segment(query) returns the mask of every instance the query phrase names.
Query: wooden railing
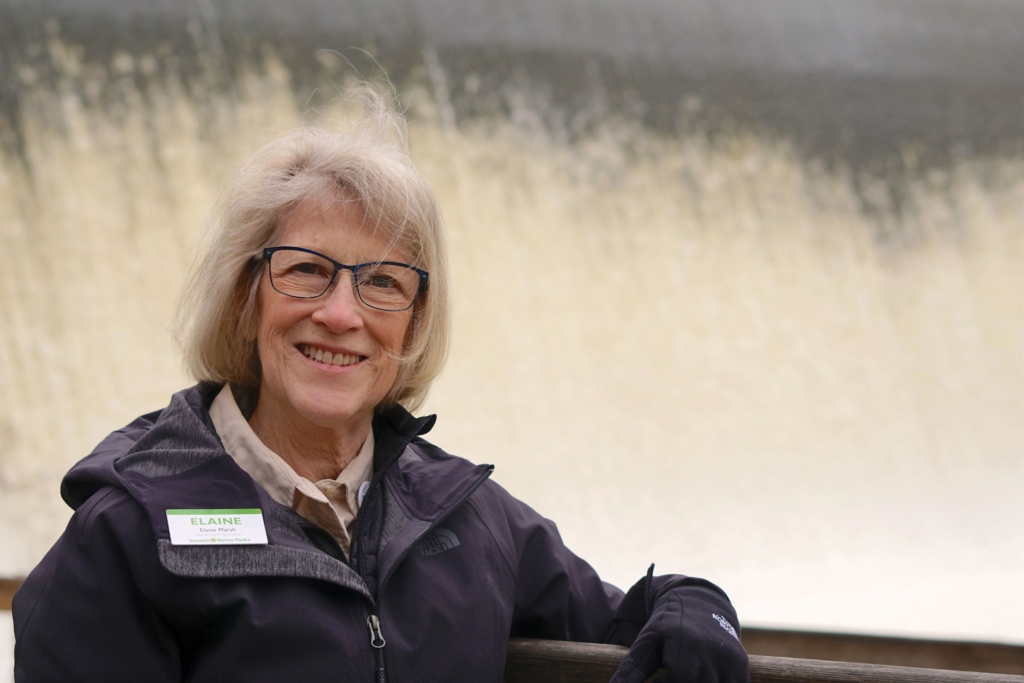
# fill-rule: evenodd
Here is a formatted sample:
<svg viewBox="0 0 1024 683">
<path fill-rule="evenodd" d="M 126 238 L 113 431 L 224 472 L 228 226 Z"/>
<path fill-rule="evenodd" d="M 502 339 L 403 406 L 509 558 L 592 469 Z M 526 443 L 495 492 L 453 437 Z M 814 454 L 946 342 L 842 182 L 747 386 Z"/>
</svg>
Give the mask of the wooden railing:
<svg viewBox="0 0 1024 683">
<path fill-rule="evenodd" d="M 1017 674 L 1024 675 L 1024 646 L 972 641 L 955 641 L 871 635 L 757 628 L 744 628 L 742 634 L 743 643 L 748 653 L 778 657 L 878 664 L 908 667 Z"/>
<path fill-rule="evenodd" d="M 992 668 L 1003 671 L 1024 672 L 1024 647 L 978 643 L 948 643 L 885 638 L 748 629 L 744 633 L 744 643 L 750 653 L 750 683 L 1024 683 L 1024 675 L 898 666 L 818 659 L 758 655 L 758 646 L 773 643 L 776 650 L 788 648 L 792 651 L 868 655 L 880 653 L 890 659 L 901 656 L 919 661 L 947 661 L 952 664 L 963 663 L 959 656 L 981 668 Z M 510 643 L 504 683 L 607 683 L 628 650 L 621 646 L 524 639 L 513 639 Z M 10 610 L 12 597 L 22 581 L 14 579 L 0 579 L 0 610 Z"/>
<path fill-rule="evenodd" d="M 1024 676 L 1017 675 L 956 671 L 750 655 L 750 683 L 1024 683 Z M 504 683 L 607 683 L 628 650 L 621 646 L 524 639 L 513 639 L 510 644 Z"/>
<path fill-rule="evenodd" d="M 0 610 L 11 610 L 11 603 L 14 593 L 22 583 L 22 579 L 8 579 L 0 578 Z"/>
</svg>

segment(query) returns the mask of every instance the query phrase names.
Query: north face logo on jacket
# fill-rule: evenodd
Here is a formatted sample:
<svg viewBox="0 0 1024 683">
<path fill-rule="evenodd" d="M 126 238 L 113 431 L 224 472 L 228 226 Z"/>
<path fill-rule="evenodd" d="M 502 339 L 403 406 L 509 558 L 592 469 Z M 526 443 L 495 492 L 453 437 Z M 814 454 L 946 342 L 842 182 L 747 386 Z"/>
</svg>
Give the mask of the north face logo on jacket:
<svg viewBox="0 0 1024 683">
<path fill-rule="evenodd" d="M 443 528 L 437 528 L 423 538 L 416 546 L 422 556 L 427 557 L 433 556 L 454 548 L 461 544 L 454 532 Z"/>
<path fill-rule="evenodd" d="M 739 637 L 731 623 L 724 617 L 713 613 L 712 616 L 718 622 L 720 626 L 736 639 L 739 640 Z"/>
</svg>

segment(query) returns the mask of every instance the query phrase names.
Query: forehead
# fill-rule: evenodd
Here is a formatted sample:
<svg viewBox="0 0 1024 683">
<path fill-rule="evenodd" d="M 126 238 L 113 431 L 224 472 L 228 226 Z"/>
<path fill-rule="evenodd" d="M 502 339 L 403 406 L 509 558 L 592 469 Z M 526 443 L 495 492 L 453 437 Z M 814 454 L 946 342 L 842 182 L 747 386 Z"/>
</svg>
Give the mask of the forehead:
<svg viewBox="0 0 1024 683">
<path fill-rule="evenodd" d="M 343 263 L 351 264 L 382 260 L 407 261 L 406 256 L 399 247 L 391 242 L 387 231 L 367 224 L 362 210 L 358 202 L 350 200 L 323 202 L 306 199 L 283 219 L 270 246 L 296 246 L 315 250 Z"/>
</svg>

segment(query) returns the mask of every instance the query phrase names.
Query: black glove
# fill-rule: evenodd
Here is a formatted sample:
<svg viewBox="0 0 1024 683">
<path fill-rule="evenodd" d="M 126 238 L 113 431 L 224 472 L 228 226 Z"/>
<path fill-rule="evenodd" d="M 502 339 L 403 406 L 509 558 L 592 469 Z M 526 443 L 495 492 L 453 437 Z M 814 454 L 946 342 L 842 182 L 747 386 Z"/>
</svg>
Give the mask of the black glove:
<svg viewBox="0 0 1024 683">
<path fill-rule="evenodd" d="M 729 600 L 721 590 L 704 580 L 678 576 L 652 577 L 653 564 L 645 580 L 633 587 L 623 601 L 626 611 L 635 610 L 641 594 L 649 616 L 610 683 L 644 683 L 661 667 L 667 669 L 660 680 L 666 683 L 749 683 L 748 657 L 739 640 L 739 622 Z"/>
</svg>

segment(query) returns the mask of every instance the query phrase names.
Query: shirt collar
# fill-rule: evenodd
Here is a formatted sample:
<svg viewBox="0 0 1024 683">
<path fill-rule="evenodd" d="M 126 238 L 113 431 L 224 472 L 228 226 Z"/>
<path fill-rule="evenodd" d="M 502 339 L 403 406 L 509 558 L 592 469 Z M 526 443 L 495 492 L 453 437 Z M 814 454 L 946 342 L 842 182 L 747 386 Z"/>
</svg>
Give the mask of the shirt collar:
<svg viewBox="0 0 1024 683">
<path fill-rule="evenodd" d="M 241 412 L 234 397 L 229 384 L 225 384 L 210 406 L 209 414 L 226 451 L 246 473 L 265 489 L 275 501 L 289 507 L 295 507 L 296 491 L 317 502 L 329 504 L 327 497 L 313 482 L 297 474 L 292 467 L 277 454 L 263 444 Z M 371 480 L 373 469 L 374 435 L 371 429 L 358 454 L 341 472 L 333 482 L 346 486 L 349 500 L 354 500 L 358 489 L 363 482 Z"/>
</svg>

